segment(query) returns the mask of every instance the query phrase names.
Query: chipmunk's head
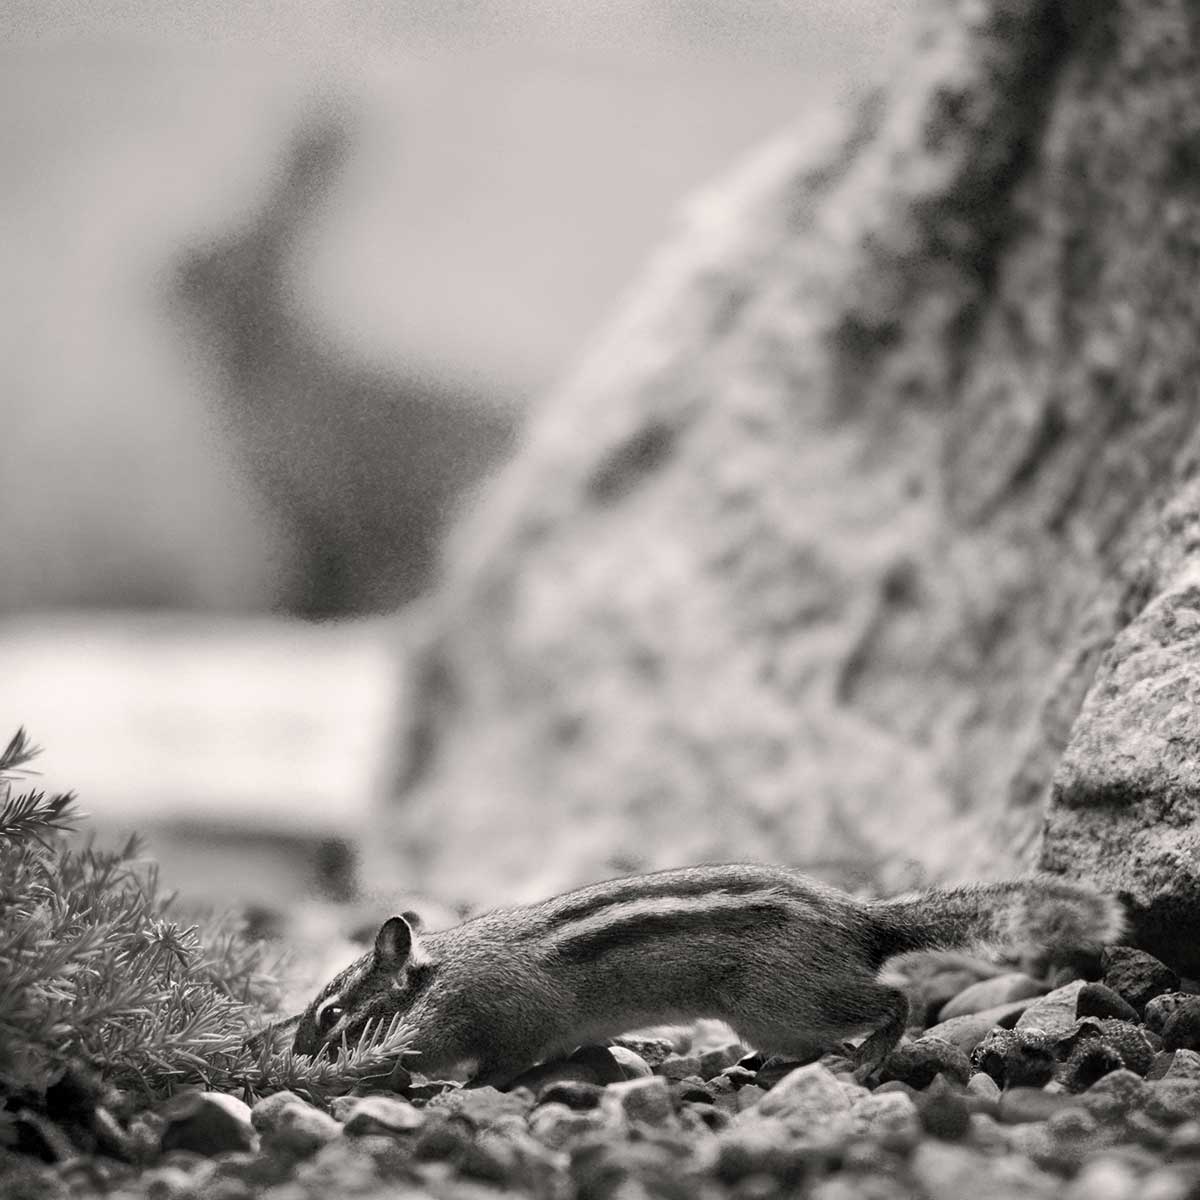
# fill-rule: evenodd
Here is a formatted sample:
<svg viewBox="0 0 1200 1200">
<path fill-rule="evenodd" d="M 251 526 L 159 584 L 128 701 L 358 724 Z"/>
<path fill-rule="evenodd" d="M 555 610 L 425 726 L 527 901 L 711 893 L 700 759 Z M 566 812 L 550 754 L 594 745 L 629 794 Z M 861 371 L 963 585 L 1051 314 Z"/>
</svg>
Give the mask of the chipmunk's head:
<svg viewBox="0 0 1200 1200">
<path fill-rule="evenodd" d="M 377 933 L 373 949 L 339 974 L 312 1001 L 298 1022 L 292 1048 L 298 1054 L 317 1055 L 325 1046 L 356 1042 L 369 1022 L 386 1027 L 395 1015 L 406 1013 L 428 985 L 436 967 L 416 935 L 421 923 L 415 913 L 407 912 L 386 920 Z"/>
</svg>

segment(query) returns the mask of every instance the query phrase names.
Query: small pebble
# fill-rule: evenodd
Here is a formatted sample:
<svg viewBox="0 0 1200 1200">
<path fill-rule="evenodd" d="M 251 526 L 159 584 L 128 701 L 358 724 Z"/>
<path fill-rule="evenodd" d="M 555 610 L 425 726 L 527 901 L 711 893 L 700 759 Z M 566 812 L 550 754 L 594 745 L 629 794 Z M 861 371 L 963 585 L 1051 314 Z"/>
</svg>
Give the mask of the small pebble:
<svg viewBox="0 0 1200 1200">
<path fill-rule="evenodd" d="M 616 1063 L 625 1080 L 649 1077 L 652 1073 L 651 1067 L 643 1058 L 630 1048 L 618 1045 L 614 1045 L 607 1048 L 607 1052 Z"/>
<path fill-rule="evenodd" d="M 967 1087 L 969 1092 L 985 1100 L 998 1101 L 1000 1096 L 1000 1089 L 995 1080 L 985 1072 L 974 1072 L 968 1081 Z"/>
<path fill-rule="evenodd" d="M 873 1094 L 900 1093 L 915 1099 L 920 1092 L 910 1084 L 899 1080 L 890 1080 L 873 1089 Z"/>
<path fill-rule="evenodd" d="M 1089 1038 L 1075 1045 L 1066 1061 L 1056 1071 L 1055 1078 L 1067 1091 L 1076 1093 L 1086 1091 L 1105 1075 L 1124 1068 L 1126 1064 L 1120 1053 L 1101 1039 Z"/>
<path fill-rule="evenodd" d="M 1179 991 L 1163 992 L 1149 1000 L 1144 1007 L 1144 1019 L 1146 1027 L 1151 1031 L 1160 1034 L 1168 1018 L 1180 1007 L 1197 999 L 1195 994 Z"/>
<path fill-rule="evenodd" d="M 333 1102 L 332 1108 L 334 1117 L 342 1122 L 346 1133 L 355 1136 L 367 1136 L 383 1134 L 408 1134 L 418 1129 L 427 1121 L 426 1110 L 417 1109 L 411 1103 L 398 1098 L 381 1095 L 359 1097 L 341 1097 Z"/>
<path fill-rule="evenodd" d="M 161 1150 L 185 1149 L 210 1156 L 233 1151 L 247 1151 L 257 1148 L 258 1137 L 251 1119 L 251 1108 L 235 1097 L 213 1092 L 188 1092 L 175 1096 L 158 1110 L 167 1119 L 161 1138 Z"/>
<path fill-rule="evenodd" d="M 970 1054 L 979 1043 L 995 1028 L 1011 1028 L 1030 1005 L 1031 1000 L 1019 1000 L 1009 1004 L 977 1013 L 956 1017 L 933 1026 L 926 1031 L 926 1036 L 937 1037 L 954 1045 L 965 1053 Z"/>
<path fill-rule="evenodd" d="M 1128 1165 L 1119 1160 L 1105 1157 L 1084 1164 L 1064 1193 L 1064 1200 L 1138 1200 L 1140 1189 L 1140 1178 Z"/>
<path fill-rule="evenodd" d="M 157 1166 L 144 1171 L 140 1176 L 138 1182 L 148 1200 L 174 1200 L 195 1194 L 193 1177 L 188 1171 L 176 1166 Z"/>
<path fill-rule="evenodd" d="M 853 1128 L 858 1134 L 879 1139 L 899 1135 L 906 1140 L 919 1136 L 920 1120 L 917 1107 L 909 1096 L 902 1093 L 881 1093 L 877 1092 L 864 1095 L 851 1109 Z"/>
<path fill-rule="evenodd" d="M 828 1131 L 846 1126 L 851 1102 L 835 1076 L 817 1063 L 794 1069 L 776 1084 L 755 1107 L 755 1118 L 777 1117 L 791 1128 Z M 743 1088 L 738 1094 L 739 1102 L 749 1089 Z"/>
<path fill-rule="evenodd" d="M 655 1071 L 665 1059 L 676 1054 L 674 1043 L 665 1038 L 631 1036 L 627 1035 L 612 1039 L 611 1046 L 619 1046 L 632 1051 Z"/>
<path fill-rule="evenodd" d="M 532 1093 L 524 1087 L 503 1093 L 493 1086 L 454 1089 L 435 1098 L 426 1106 L 426 1113 L 458 1114 L 479 1125 L 489 1125 L 504 1116 L 514 1114 L 523 1116 L 534 1106 L 534 1098 Z"/>
<path fill-rule="evenodd" d="M 741 1088 L 731 1097 L 734 1109 L 738 1112 L 746 1111 L 757 1106 L 768 1093 L 766 1089 L 759 1087 L 756 1083 Z M 718 1102 L 722 1099 L 718 1096 Z"/>
<path fill-rule="evenodd" d="M 1183 1049 L 1169 1054 L 1169 1062 L 1163 1078 L 1170 1079 L 1182 1079 L 1200 1080 L 1200 1053 L 1191 1050 Z"/>
<path fill-rule="evenodd" d="M 1191 1119 L 1200 1119 L 1200 1081 L 1182 1077 L 1164 1079 L 1148 1086 L 1143 1097 L 1143 1108 L 1158 1122 L 1171 1126 L 1179 1124 Z"/>
<path fill-rule="evenodd" d="M 998 1113 L 1000 1121 L 1005 1124 L 1019 1124 L 1046 1120 L 1053 1115 L 1069 1107 L 1079 1107 L 1078 1098 L 1071 1096 L 1057 1095 L 1036 1087 L 1013 1087 L 1005 1090 L 1000 1097 Z"/>
<path fill-rule="evenodd" d="M 410 1100 L 424 1104 L 433 1098 L 459 1086 L 454 1081 L 438 1080 L 430 1080 L 414 1077 L 414 1078 L 406 1094 Z"/>
<path fill-rule="evenodd" d="M 264 1146 L 269 1149 L 276 1149 L 301 1157 L 313 1155 L 325 1145 L 341 1137 L 343 1126 L 331 1116 L 302 1101 L 297 1101 L 280 1108 L 263 1134 Z"/>
<path fill-rule="evenodd" d="M 560 1150 L 587 1138 L 603 1136 L 612 1130 L 611 1116 L 597 1109 L 581 1112 L 574 1111 L 559 1103 L 549 1103 L 536 1108 L 529 1118 L 530 1132 L 544 1145 L 553 1150 Z"/>
<path fill-rule="evenodd" d="M 732 1119 L 731 1115 L 721 1108 L 709 1103 L 689 1101 L 684 1103 L 680 1115 L 687 1113 L 693 1114 L 700 1119 L 706 1128 L 715 1132 L 727 1127 Z"/>
<path fill-rule="evenodd" d="M 1177 990 L 1180 978 L 1159 960 L 1144 951 L 1125 946 L 1105 947 L 1102 956 L 1103 982 L 1140 1012 L 1149 1001 L 1158 995 Z"/>
<path fill-rule="evenodd" d="M 538 1094 L 538 1104 L 561 1103 L 574 1110 L 581 1111 L 597 1108 L 604 1093 L 603 1088 L 595 1084 L 577 1081 L 561 1081 L 548 1083 Z"/>
<path fill-rule="evenodd" d="M 1046 987 L 1022 972 L 1010 972 L 987 979 L 979 980 L 963 990 L 941 1007 L 938 1016 L 939 1023 L 956 1017 L 974 1014 L 1038 996 L 1046 991 Z"/>
<path fill-rule="evenodd" d="M 1128 1022 L 1136 1022 L 1138 1018 L 1137 1011 L 1119 994 L 1111 988 L 1101 983 L 1091 982 L 1085 984 L 1079 991 L 1076 1008 L 1076 1017 L 1114 1018 Z"/>
<path fill-rule="evenodd" d="M 1168 1137 L 1168 1146 L 1174 1157 L 1183 1157 L 1200 1159 L 1200 1120 L 1193 1119 L 1177 1124 Z"/>
<path fill-rule="evenodd" d="M 1138 1200 L 1188 1200 L 1195 1197 L 1196 1177 L 1172 1166 L 1158 1168 L 1143 1177 Z"/>
<path fill-rule="evenodd" d="M 705 1051 L 699 1055 L 700 1070 L 696 1073 L 704 1080 L 708 1080 L 734 1066 L 744 1054 L 744 1047 L 737 1043 L 730 1043 L 724 1046 Z"/>
<path fill-rule="evenodd" d="M 1042 1086 L 1052 1078 L 1058 1063 L 1054 1039 L 1037 1029 L 993 1030 L 976 1048 L 971 1057 L 971 1062 L 976 1068 L 992 1077 L 999 1086 Z"/>
<path fill-rule="evenodd" d="M 656 1069 L 656 1074 L 668 1080 L 678 1081 L 691 1076 L 698 1076 L 700 1072 L 700 1063 L 697 1057 L 682 1055 L 670 1055 Z"/>
<path fill-rule="evenodd" d="M 265 1097 L 257 1101 L 251 1109 L 251 1120 L 254 1128 L 261 1133 L 274 1128 L 280 1113 L 290 1105 L 304 1105 L 308 1103 L 295 1093 L 291 1091 L 284 1090 Z"/>
<path fill-rule="evenodd" d="M 727 1079 L 731 1085 L 736 1088 L 755 1082 L 756 1072 L 747 1069 L 739 1063 L 721 1072 L 717 1079 Z"/>
<path fill-rule="evenodd" d="M 1015 1028 L 1020 1031 L 1036 1029 L 1047 1035 L 1054 1036 L 1068 1033 L 1074 1028 L 1076 1020 L 1076 1010 L 1079 994 L 1086 985 L 1084 980 L 1076 980 L 1032 1001 L 1016 1022 Z"/>
<path fill-rule="evenodd" d="M 1101 1120 L 1112 1118 L 1119 1119 L 1129 1113 L 1139 1110 L 1151 1094 L 1149 1090 L 1152 1085 L 1148 1085 L 1135 1073 L 1122 1069 L 1107 1074 L 1080 1096 L 1075 1099 Z"/>
<path fill-rule="evenodd" d="M 693 1076 L 670 1085 L 673 1095 L 680 1101 L 695 1101 L 711 1103 L 715 1097 L 716 1093 L 710 1084 L 698 1076 Z"/>
<path fill-rule="evenodd" d="M 1180 1003 L 1166 1019 L 1161 1028 L 1164 1050 L 1177 1050 L 1184 1049 L 1192 1051 L 1200 1050 L 1200 995 Z"/>
<path fill-rule="evenodd" d="M 646 1078 L 632 1080 L 610 1085 L 605 1090 L 601 1102 L 601 1109 L 607 1111 L 621 1111 L 627 1120 L 659 1128 L 674 1124 L 675 1108 L 668 1080 L 661 1076 L 653 1075 Z"/>
<path fill-rule="evenodd" d="M 947 1084 L 940 1075 L 919 1097 L 918 1104 L 921 1125 L 930 1135 L 949 1141 L 959 1141 L 969 1133 L 971 1112 L 966 1095 Z"/>
<path fill-rule="evenodd" d="M 413 1148 L 414 1156 L 422 1160 L 440 1162 L 459 1160 L 470 1145 L 473 1134 L 470 1124 L 460 1118 L 452 1118 L 446 1114 L 439 1114 L 430 1118 L 417 1133 Z"/>
<path fill-rule="evenodd" d="M 911 1042 L 903 1042 L 890 1054 L 883 1067 L 882 1077 L 885 1082 L 893 1079 L 908 1083 L 918 1090 L 928 1086 L 939 1073 L 965 1085 L 971 1074 L 970 1060 L 962 1050 L 943 1039 L 927 1034 Z"/>
</svg>

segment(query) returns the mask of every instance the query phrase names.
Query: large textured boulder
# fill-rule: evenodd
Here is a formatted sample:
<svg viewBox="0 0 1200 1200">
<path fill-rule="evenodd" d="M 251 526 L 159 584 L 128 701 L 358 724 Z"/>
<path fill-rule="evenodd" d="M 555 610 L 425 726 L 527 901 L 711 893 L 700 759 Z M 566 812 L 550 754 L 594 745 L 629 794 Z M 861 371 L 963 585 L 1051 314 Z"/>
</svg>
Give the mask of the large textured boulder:
<svg viewBox="0 0 1200 1200">
<path fill-rule="evenodd" d="M 1135 901 L 1139 935 L 1153 948 L 1200 968 L 1175 919 L 1196 909 L 1191 827 L 1198 796 L 1193 628 L 1200 608 L 1196 493 L 1200 366 L 1200 16 L 1188 1 L 943 0 L 928 4 L 913 46 L 891 83 L 818 138 L 809 121 L 692 205 L 680 236 L 652 266 L 628 308 L 536 420 L 522 450 L 457 537 L 422 634 L 399 754 L 398 800 L 372 877 L 470 901 L 527 896 L 619 869 L 729 856 L 769 857 L 897 888 L 919 879 L 992 876 L 1035 865 L 1104 878 Z"/>
</svg>

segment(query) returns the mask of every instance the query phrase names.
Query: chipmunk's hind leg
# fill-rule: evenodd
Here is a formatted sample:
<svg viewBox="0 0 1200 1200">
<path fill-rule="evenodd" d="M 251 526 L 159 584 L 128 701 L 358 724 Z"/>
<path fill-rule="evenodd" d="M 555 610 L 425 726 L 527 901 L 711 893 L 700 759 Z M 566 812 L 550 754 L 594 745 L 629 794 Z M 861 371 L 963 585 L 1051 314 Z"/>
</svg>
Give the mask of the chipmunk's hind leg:
<svg viewBox="0 0 1200 1200">
<path fill-rule="evenodd" d="M 879 1068 L 899 1042 L 907 1027 L 909 1004 L 906 996 L 899 990 L 871 980 L 858 982 L 842 991 L 828 993 L 822 1000 L 822 1017 L 832 1025 L 850 1031 L 872 1027 L 872 1031 L 856 1052 L 857 1073 L 865 1077 Z"/>
</svg>

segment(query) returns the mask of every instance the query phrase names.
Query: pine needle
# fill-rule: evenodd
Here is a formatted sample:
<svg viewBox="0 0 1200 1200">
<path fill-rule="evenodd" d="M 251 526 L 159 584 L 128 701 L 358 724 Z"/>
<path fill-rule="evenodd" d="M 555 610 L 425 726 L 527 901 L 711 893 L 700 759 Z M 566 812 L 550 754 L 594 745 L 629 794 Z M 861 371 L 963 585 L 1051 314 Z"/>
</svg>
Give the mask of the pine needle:
<svg viewBox="0 0 1200 1200">
<path fill-rule="evenodd" d="M 161 890 L 155 865 L 142 861 L 141 843 L 135 838 L 116 851 L 68 843 L 62 836 L 78 819 L 71 794 L 48 797 L 39 791 L 13 796 L 12 779 L 38 752 L 21 729 L 0 755 L 0 1114 L 14 1097 L 41 1093 L 70 1063 L 83 1061 L 114 1086 L 155 1100 L 183 1087 L 199 1086 L 256 1096 L 287 1088 L 320 1102 L 359 1083 L 385 1077 L 407 1050 L 411 1032 L 398 1020 L 367 1030 L 354 1046 L 312 1059 L 290 1052 L 290 1021 L 262 1029 L 277 1004 L 278 952 L 245 936 L 240 920 L 212 916 L 186 926 L 169 916 L 174 896 Z M 0 1145 L 8 1129 L 0 1124 Z"/>
</svg>

